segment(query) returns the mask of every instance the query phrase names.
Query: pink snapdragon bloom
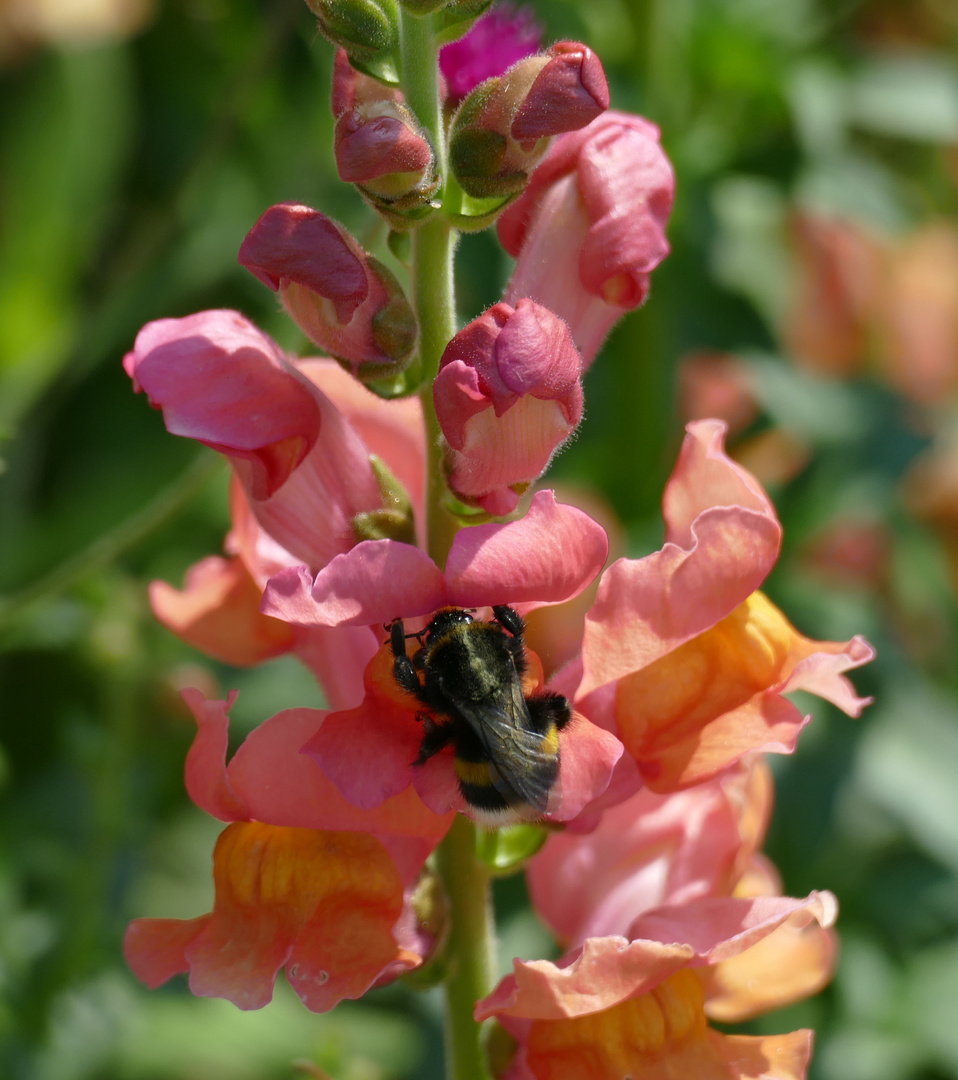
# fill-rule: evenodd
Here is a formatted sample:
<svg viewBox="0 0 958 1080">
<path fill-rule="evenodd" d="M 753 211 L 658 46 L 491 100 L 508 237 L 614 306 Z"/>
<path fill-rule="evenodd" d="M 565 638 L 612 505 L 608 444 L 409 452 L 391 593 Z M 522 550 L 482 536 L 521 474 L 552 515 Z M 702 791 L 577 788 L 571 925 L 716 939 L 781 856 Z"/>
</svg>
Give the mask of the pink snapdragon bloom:
<svg viewBox="0 0 958 1080">
<path fill-rule="evenodd" d="M 570 831 L 552 836 L 527 866 L 527 880 L 534 909 L 567 948 L 583 944 L 586 939 L 625 934 L 635 919 L 650 910 L 684 904 L 701 898 L 777 896 L 782 885 L 773 866 L 759 852 L 771 815 L 774 789 L 770 772 L 762 757 L 753 757 L 747 767 L 740 766 L 711 781 L 672 795 L 656 795 L 647 788 L 604 813 L 596 830 L 582 836 Z M 832 978 L 837 944 L 832 929 L 789 919 L 745 955 L 729 959 L 708 970 L 708 1016 L 724 1021 L 743 1020 L 818 992 Z"/>
<path fill-rule="evenodd" d="M 513 512 L 523 491 L 545 471 L 557 449 L 572 435 L 582 418 L 581 360 L 565 324 L 547 309 L 527 299 L 520 299 L 514 308 L 503 302 L 495 305 L 459 332 L 445 348 L 433 389 L 437 418 L 447 444 L 447 478 L 451 489 L 464 501 L 478 505 L 496 517 Z"/>
<path fill-rule="evenodd" d="M 398 617 L 415 620 L 446 606 L 482 609 L 497 604 L 511 604 L 521 612 L 542 604 L 559 603 L 578 594 L 598 573 L 608 552 L 604 530 L 579 510 L 556 503 L 551 492 L 538 492 L 524 518 L 513 522 L 467 527 L 456 534 L 443 572 L 422 549 L 390 540 L 364 542 L 333 561 L 314 577 L 303 567 L 283 571 L 269 581 L 263 600 L 263 611 L 298 627 L 341 627 L 383 625 Z M 365 697 L 359 706 L 330 715 L 306 748 L 349 801 L 360 807 L 373 807 L 413 785 L 427 806 L 442 814 L 451 808 L 469 812 L 456 781 L 451 747 L 413 768 L 422 738 L 421 704 L 395 682 L 390 644 L 384 641 L 364 673 Z M 561 733 L 560 777 L 550 817 L 568 821 L 604 790 L 620 751 L 617 740 L 577 716 Z M 541 687 L 541 665 L 531 656 L 526 693 Z"/>
<path fill-rule="evenodd" d="M 123 362 L 137 389 L 145 390 L 154 406 L 162 409 L 169 431 L 198 439 L 224 453 L 235 467 L 230 499 L 233 527 L 226 543 L 227 557 L 209 556 L 190 570 L 183 591 L 156 581 L 149 592 L 154 612 L 162 623 L 200 650 L 235 665 L 255 664 L 294 648 L 324 684 L 331 703 L 347 704 L 361 688 L 361 672 L 379 644 L 369 628 L 303 633 L 258 612 L 267 579 L 285 567 L 306 563 L 316 569 L 357 542 L 372 522 L 396 513 L 382 489 L 371 455 L 381 460 L 409 495 L 414 511 L 422 506 L 424 445 L 421 411 L 417 399 L 387 403 L 365 389 L 332 361 L 290 361 L 274 342 L 235 312 L 216 311 L 148 324 Z"/>
<path fill-rule="evenodd" d="M 439 55 L 440 70 L 446 82 L 450 103 L 456 104 L 483 81 L 502 74 L 520 60 L 538 52 L 544 29 L 536 20 L 534 11 L 526 6 L 516 9 L 511 3 L 501 3 L 479 18 L 464 36 L 443 46 Z"/>
<path fill-rule="evenodd" d="M 196 804 L 229 825 L 218 840 L 213 859 L 215 898 L 213 912 L 190 920 L 143 918 L 129 924 L 124 949 L 133 972 L 152 989 L 180 972 L 189 972 L 191 991 L 200 996 L 225 997 L 243 1010 L 262 1007 L 270 1000 L 277 971 L 285 965 L 288 979 L 309 1010 L 321 1012 L 419 964 L 430 943 L 405 908 L 405 893 L 412 887 L 428 854 L 444 835 L 452 817 L 432 814 L 410 790 L 374 810 L 361 810 L 347 803 L 300 748 L 324 720 L 322 710 L 294 709 L 279 713 L 249 735 L 227 766 L 228 711 L 233 701 L 207 701 L 198 690 L 184 691 L 199 729 L 186 761 L 186 788 Z"/>
<path fill-rule="evenodd" d="M 706 781 L 753 750 L 789 754 L 794 748 L 798 734 L 808 720 L 782 695 L 796 689 L 810 690 L 856 717 L 870 699 L 860 699 L 842 673 L 869 661 L 875 653 L 860 636 L 844 643 L 813 641 L 798 633 L 758 589 L 777 560 L 782 530 L 767 496 L 753 476 L 726 456 L 723 448 L 725 425 L 717 421 L 689 423 L 679 460 L 662 498 L 667 540 L 661 550 L 639 560 L 619 559 L 603 574 L 596 602 L 586 620 L 582 654 L 582 676 L 574 701 L 586 716 L 619 735 L 637 765 L 644 784 L 663 793 Z"/>
<path fill-rule="evenodd" d="M 499 240 L 517 263 L 504 298 L 509 304 L 528 296 L 552 310 L 566 321 L 587 365 L 591 363 L 612 326 L 628 310 L 640 305 L 648 294 L 650 273 L 670 251 L 664 232 L 674 197 L 675 177 L 670 163 L 660 145 L 658 128 L 642 118 L 612 110 L 602 114 L 584 129 L 561 136 L 535 171 L 523 193 L 498 219 Z"/>
<path fill-rule="evenodd" d="M 586 835 L 568 831 L 550 836 L 542 850 L 529 861 L 526 871 L 531 901 L 538 915 L 565 946 L 582 944 L 587 938 L 624 933 L 638 914 L 666 904 L 679 904 L 704 896 L 730 895 L 743 841 L 739 828 L 738 806 L 729 788 L 743 786 L 744 769 L 738 769 L 720 778 L 672 795 L 657 795 L 646 788 L 603 813 L 597 827 Z"/>
<path fill-rule="evenodd" d="M 380 261 L 365 253 L 347 231 L 322 213 L 304 205 L 283 202 L 268 209 L 253 226 L 240 247 L 239 262 L 276 293 L 293 320 L 318 347 L 347 364 L 353 374 L 364 379 L 375 379 L 401 372 L 411 360 L 418 335 L 416 318 L 394 275 Z"/>
<path fill-rule="evenodd" d="M 805 898 L 700 899 L 648 912 L 635 919 L 624 936 L 591 937 L 556 962 L 514 960 L 514 972 L 475 1008 L 478 1021 L 494 1016 L 518 1039 L 519 1048 L 505 1078 L 512 1080 L 618 1080 L 640 1075 L 645 1080 L 668 1080 L 681 1075 L 703 1080 L 801 1080 L 810 1055 L 812 1032 L 802 1031 L 782 1036 L 747 1037 L 722 1035 L 707 1025 L 707 977 L 711 968 L 751 951 L 785 923 L 831 925 L 838 910 L 833 895 L 815 891 Z"/>
<path fill-rule="evenodd" d="M 162 410 L 168 431 L 195 439 L 227 455 L 258 522 L 279 545 L 302 561 L 319 567 L 354 543 L 353 521 L 357 514 L 382 508 L 382 494 L 366 448 L 323 392 L 293 366 L 277 344 L 235 311 L 206 311 L 180 319 L 165 319 L 147 324 L 138 334 L 134 348 L 123 361 L 137 391 L 145 391 L 152 407 Z M 318 520 L 327 523 L 321 531 L 314 527 Z"/>
</svg>

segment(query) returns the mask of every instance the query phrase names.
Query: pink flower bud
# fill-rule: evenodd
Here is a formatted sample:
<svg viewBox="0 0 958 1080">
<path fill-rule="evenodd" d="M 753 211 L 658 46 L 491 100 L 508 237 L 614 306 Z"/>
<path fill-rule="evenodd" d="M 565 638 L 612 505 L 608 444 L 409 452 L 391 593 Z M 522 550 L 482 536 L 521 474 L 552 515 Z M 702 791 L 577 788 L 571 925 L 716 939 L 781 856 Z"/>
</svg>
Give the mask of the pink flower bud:
<svg viewBox="0 0 958 1080">
<path fill-rule="evenodd" d="M 582 417 L 581 361 L 566 325 L 549 310 L 528 299 L 520 299 L 515 308 L 505 303 L 497 304 L 456 334 L 445 350 L 434 386 L 435 410 L 447 444 L 448 483 L 457 496 L 498 516 L 514 511 L 520 493 L 544 472 L 557 449 L 568 439 Z"/>
<path fill-rule="evenodd" d="M 587 365 L 592 361 L 612 326 L 626 311 L 641 304 L 648 293 L 650 273 L 670 251 L 664 230 L 673 203 L 675 180 L 670 162 L 659 144 L 659 129 L 641 117 L 610 111 L 581 130 L 558 139 L 520 197 L 505 211 L 498 224 L 499 238 L 506 250 L 518 260 L 505 296 L 507 303 L 527 295 L 552 309 L 566 321 Z"/>
<path fill-rule="evenodd" d="M 332 108 L 337 120 L 334 136 L 334 152 L 340 177 L 343 181 L 356 184 L 360 192 L 375 209 L 383 214 L 394 228 L 408 227 L 409 220 L 423 216 L 440 185 L 436 170 L 436 157 L 428 136 L 404 101 L 402 93 L 354 70 L 349 63 L 345 51 L 341 49 L 337 53 L 333 75 Z"/>
<path fill-rule="evenodd" d="M 376 379 L 402 371 L 409 363 L 416 343 L 417 329 L 415 316 L 393 274 L 377 260 L 366 254 L 345 230 L 321 213 L 303 205 L 288 203 L 270 207 L 252 228 L 240 248 L 239 262 L 280 295 L 283 305 L 300 328 L 316 344 L 347 365 L 357 378 Z"/>
<path fill-rule="evenodd" d="M 453 122 L 450 144 L 450 163 L 459 185 L 470 197 L 483 199 L 510 196 L 523 189 L 531 172 L 546 151 L 548 137 L 580 129 L 601 114 L 609 105 L 609 92 L 600 60 L 587 46 L 572 42 L 559 42 L 543 54 L 521 60 L 499 78 L 484 81 L 465 99 Z"/>
</svg>

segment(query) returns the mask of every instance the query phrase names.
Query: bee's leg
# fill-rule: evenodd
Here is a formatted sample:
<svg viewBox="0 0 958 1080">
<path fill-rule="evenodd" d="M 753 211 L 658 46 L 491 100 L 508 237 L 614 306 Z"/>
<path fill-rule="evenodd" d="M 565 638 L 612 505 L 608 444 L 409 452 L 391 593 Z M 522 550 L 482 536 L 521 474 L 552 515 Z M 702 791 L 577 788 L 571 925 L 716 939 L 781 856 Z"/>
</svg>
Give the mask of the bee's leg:
<svg viewBox="0 0 958 1080">
<path fill-rule="evenodd" d="M 556 692 L 542 690 L 526 699 L 534 729 L 540 734 L 545 734 L 553 723 L 557 730 L 561 730 L 570 722 L 572 715 L 571 707 L 566 697 Z"/>
<path fill-rule="evenodd" d="M 522 618 L 515 610 L 508 606 L 504 605 L 497 605 L 492 608 L 494 618 L 515 638 L 521 640 L 524 629 L 524 622 Z"/>
<path fill-rule="evenodd" d="M 401 619 L 397 619 L 390 626 L 390 642 L 394 658 L 393 670 L 395 679 L 403 689 L 414 695 L 424 704 L 429 704 L 413 663 L 406 654 L 404 625 Z"/>
<path fill-rule="evenodd" d="M 423 764 L 452 741 L 454 733 L 452 724 L 436 724 L 432 717 L 426 714 L 420 713 L 416 717 L 424 723 L 424 733 L 418 757 L 414 764 L 419 765 Z"/>
<path fill-rule="evenodd" d="M 493 606 L 493 612 L 496 620 L 511 636 L 506 637 L 507 645 L 512 656 L 517 673 L 521 677 L 528 667 L 523 638 L 524 620 L 511 608 L 505 605 Z"/>
</svg>

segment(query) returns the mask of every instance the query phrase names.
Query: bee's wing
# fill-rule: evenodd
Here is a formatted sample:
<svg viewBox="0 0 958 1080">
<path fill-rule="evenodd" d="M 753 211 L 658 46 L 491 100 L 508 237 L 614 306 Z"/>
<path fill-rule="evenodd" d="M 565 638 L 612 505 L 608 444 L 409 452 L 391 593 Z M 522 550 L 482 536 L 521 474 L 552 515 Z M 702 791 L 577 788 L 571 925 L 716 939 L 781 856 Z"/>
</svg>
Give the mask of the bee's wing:
<svg viewBox="0 0 958 1080">
<path fill-rule="evenodd" d="M 492 784 L 504 797 L 517 796 L 540 814 L 546 813 L 555 778 L 543 764 L 553 760 L 543 752 L 543 737 L 531 729 L 531 719 L 518 679 L 513 686 L 494 701 L 485 701 L 480 709 L 469 703 L 458 703 L 460 713 L 480 740 L 495 768 L 491 775 Z"/>
</svg>

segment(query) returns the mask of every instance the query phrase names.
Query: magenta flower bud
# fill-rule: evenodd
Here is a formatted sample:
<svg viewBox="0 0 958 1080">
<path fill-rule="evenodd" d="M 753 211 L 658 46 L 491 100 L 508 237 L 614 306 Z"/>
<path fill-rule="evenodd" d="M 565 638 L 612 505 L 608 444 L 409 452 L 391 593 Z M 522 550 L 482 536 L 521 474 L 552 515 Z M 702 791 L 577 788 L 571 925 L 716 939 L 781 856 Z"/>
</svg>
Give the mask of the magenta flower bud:
<svg viewBox="0 0 958 1080">
<path fill-rule="evenodd" d="M 514 511 L 521 493 L 544 472 L 555 453 L 574 431 L 582 417 L 581 359 L 565 323 L 546 308 L 528 299 L 520 299 L 514 308 L 505 302 L 496 304 L 458 333 L 445 349 L 433 390 L 436 414 L 446 442 L 446 462 L 449 485 L 458 497 L 497 516 Z"/>
<path fill-rule="evenodd" d="M 353 374 L 367 382 L 401 372 L 411 360 L 417 337 L 416 317 L 393 274 L 377 260 L 364 252 L 346 230 L 321 213 L 306 206 L 290 203 L 271 206 L 251 229 L 240 248 L 239 262 L 279 295 L 283 305 L 300 328 L 314 343 L 345 364 Z"/>
<path fill-rule="evenodd" d="M 446 81 L 449 101 L 455 105 L 484 80 L 504 74 L 506 70 L 521 60 L 538 52 L 544 30 L 536 20 L 533 10 L 525 6 L 517 11 L 511 4 L 503 3 L 480 18 L 462 38 L 444 46 L 440 51 L 439 60 L 441 72 Z"/>
<path fill-rule="evenodd" d="M 512 196 L 524 188 L 530 174 L 547 150 L 549 137 L 582 128 L 609 107 L 608 88 L 600 60 L 587 46 L 572 42 L 559 42 L 543 54 L 521 60 L 500 77 L 487 80 L 470 93 L 454 118 L 450 142 L 450 161 L 459 186 L 472 198 L 483 199 Z"/>
<path fill-rule="evenodd" d="M 612 111 L 593 121 L 588 127 L 557 140 L 521 195 L 504 213 L 497 224 L 500 242 L 518 261 L 505 295 L 507 303 L 528 295 L 565 319 L 587 366 L 591 362 L 612 326 L 628 310 L 641 304 L 648 294 L 651 272 L 671 250 L 664 234 L 674 197 L 675 179 L 672 167 L 660 144 L 658 128 L 641 117 Z"/>
</svg>

